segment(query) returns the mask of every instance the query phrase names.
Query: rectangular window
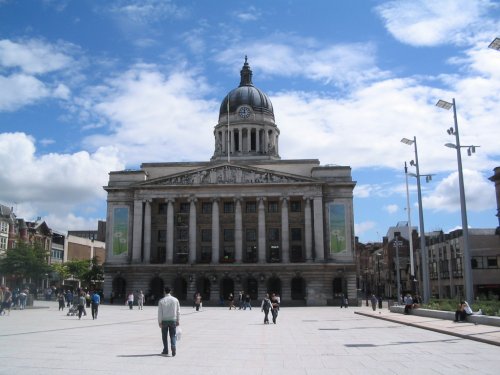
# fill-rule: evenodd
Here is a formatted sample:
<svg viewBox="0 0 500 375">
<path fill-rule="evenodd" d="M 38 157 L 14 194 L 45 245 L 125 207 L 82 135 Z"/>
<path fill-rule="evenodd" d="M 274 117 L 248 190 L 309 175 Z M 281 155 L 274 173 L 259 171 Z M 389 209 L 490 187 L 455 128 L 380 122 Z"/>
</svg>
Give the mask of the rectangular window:
<svg viewBox="0 0 500 375">
<path fill-rule="evenodd" d="M 211 260 L 211 247 L 209 246 L 202 246 L 201 249 L 201 262 L 205 263 L 209 263 Z"/>
<path fill-rule="evenodd" d="M 158 213 L 161 215 L 165 215 L 167 214 L 168 204 L 169 203 L 160 203 L 158 206 Z"/>
<path fill-rule="evenodd" d="M 233 242 L 234 240 L 234 229 L 224 229 L 223 234 L 224 232 L 224 241 L 227 242 Z"/>
<path fill-rule="evenodd" d="M 474 269 L 483 269 L 484 267 L 483 261 L 483 257 L 472 257 L 471 260 L 471 267 Z"/>
<path fill-rule="evenodd" d="M 277 213 L 278 211 L 278 202 L 276 201 L 269 201 L 268 204 L 268 212 L 271 213 Z"/>
<path fill-rule="evenodd" d="M 158 230 L 158 236 L 157 238 L 158 242 L 166 242 L 166 238 L 167 232 L 166 230 Z"/>
<path fill-rule="evenodd" d="M 203 202 L 202 205 L 202 213 L 205 214 L 211 214 L 212 212 L 212 202 Z"/>
<path fill-rule="evenodd" d="M 256 202 L 246 202 L 246 213 L 256 213 L 256 211 L 257 207 Z"/>
<path fill-rule="evenodd" d="M 498 262 L 497 257 L 487 257 L 487 267 L 490 268 L 498 268 Z"/>
<path fill-rule="evenodd" d="M 183 241 L 187 241 L 188 239 L 188 229 L 186 228 L 178 228 L 177 231 L 177 239 Z"/>
<path fill-rule="evenodd" d="M 290 211 L 293 212 L 301 212 L 301 201 L 297 200 L 291 200 L 290 203 Z"/>
<path fill-rule="evenodd" d="M 256 231 L 255 229 L 247 229 L 246 232 L 246 241 L 255 241 L 257 240 L 257 236 Z"/>
<path fill-rule="evenodd" d="M 0 249 L 2 250 L 6 250 L 7 248 L 7 238 L 3 237 L 0 237 Z"/>
<path fill-rule="evenodd" d="M 7 222 L 0 222 L 0 232 L 4 233 L 8 233 L 9 226 Z"/>
<path fill-rule="evenodd" d="M 189 213 L 190 209 L 190 203 L 185 202 L 181 202 L 179 208 L 179 212 L 184 213 Z"/>
<path fill-rule="evenodd" d="M 270 228 L 268 232 L 268 237 L 269 241 L 279 241 L 280 239 L 280 230 L 277 228 Z"/>
<path fill-rule="evenodd" d="M 291 228 L 291 241 L 302 241 L 302 232 L 301 228 Z"/>
<path fill-rule="evenodd" d="M 212 238 L 211 240 L 212 234 L 212 230 L 210 229 L 202 229 L 201 232 L 201 241 L 204 242 L 211 242 Z"/>
<path fill-rule="evenodd" d="M 234 202 L 224 202 L 224 207 L 223 205 L 224 213 L 234 213 Z"/>
<path fill-rule="evenodd" d="M 234 261 L 234 247 L 230 246 L 225 246 L 223 249 L 223 262 L 230 262 Z"/>
</svg>

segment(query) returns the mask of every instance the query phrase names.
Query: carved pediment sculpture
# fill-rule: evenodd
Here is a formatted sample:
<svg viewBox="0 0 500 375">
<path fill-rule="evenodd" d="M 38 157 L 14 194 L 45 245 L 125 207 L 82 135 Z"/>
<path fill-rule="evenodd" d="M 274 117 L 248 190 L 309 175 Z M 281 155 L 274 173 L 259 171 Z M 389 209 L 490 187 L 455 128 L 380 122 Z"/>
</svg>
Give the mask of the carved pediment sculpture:
<svg viewBox="0 0 500 375">
<path fill-rule="evenodd" d="M 198 185 L 221 184 L 258 184 L 307 182 L 311 182 L 314 180 L 292 175 L 284 174 L 262 169 L 262 170 L 230 165 L 226 164 L 188 172 L 167 177 L 161 177 L 154 180 L 144 182 L 140 185 Z"/>
</svg>

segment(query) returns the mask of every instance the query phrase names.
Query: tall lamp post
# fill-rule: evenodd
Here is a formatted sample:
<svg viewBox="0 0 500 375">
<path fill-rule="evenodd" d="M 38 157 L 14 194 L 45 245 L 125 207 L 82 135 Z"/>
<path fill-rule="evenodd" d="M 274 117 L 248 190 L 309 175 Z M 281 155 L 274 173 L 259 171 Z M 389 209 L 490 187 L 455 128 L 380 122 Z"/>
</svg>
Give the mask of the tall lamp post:
<svg viewBox="0 0 500 375">
<path fill-rule="evenodd" d="M 465 278 L 464 282 L 465 288 L 465 296 L 467 301 L 473 301 L 474 297 L 472 271 L 469 244 L 468 227 L 466 205 L 463 172 L 461 153 L 461 148 L 468 148 L 468 155 L 470 156 L 478 146 L 461 146 L 460 142 L 455 99 L 453 98 L 451 103 L 441 100 L 436 103 L 436 106 L 447 110 L 453 108 L 454 120 L 454 128 L 449 128 L 447 131 L 449 135 L 454 135 L 456 144 L 448 143 L 445 146 L 456 149 L 457 156 L 459 183 L 461 214 L 462 223 L 463 241 L 464 274 Z"/>
<path fill-rule="evenodd" d="M 422 269 L 422 280 L 423 302 L 428 304 L 430 297 L 429 278 L 428 257 L 425 240 L 425 233 L 424 226 L 423 211 L 421 189 L 418 155 L 416 137 L 414 136 L 413 140 L 406 138 L 402 138 L 401 142 L 408 145 L 414 145 L 415 159 L 414 163 L 410 162 L 410 165 L 414 165 L 416 168 L 417 190 L 418 192 L 419 214 L 420 237 L 420 241 Z"/>
<path fill-rule="evenodd" d="M 399 252 L 399 248 L 402 244 L 402 241 L 399 240 L 400 232 L 395 232 L 394 235 L 394 242 L 396 253 L 396 267 L 397 287 L 397 297 L 398 305 L 402 303 L 401 298 L 401 284 L 400 271 Z"/>
<path fill-rule="evenodd" d="M 415 275 L 413 247 L 412 229 L 411 220 L 411 212 L 409 195 L 408 178 L 408 170 L 406 162 L 404 167 L 405 171 L 406 191 L 407 204 L 408 226 L 408 236 L 410 256 L 410 277 L 412 288 L 412 292 L 415 293 Z"/>
</svg>

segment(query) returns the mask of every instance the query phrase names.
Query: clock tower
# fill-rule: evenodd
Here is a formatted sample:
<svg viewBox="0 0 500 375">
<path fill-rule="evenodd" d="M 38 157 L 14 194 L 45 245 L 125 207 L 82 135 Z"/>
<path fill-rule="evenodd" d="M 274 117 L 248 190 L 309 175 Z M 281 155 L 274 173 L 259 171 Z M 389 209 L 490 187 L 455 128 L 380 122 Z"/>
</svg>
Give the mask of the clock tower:
<svg viewBox="0 0 500 375">
<path fill-rule="evenodd" d="M 215 150 L 211 160 L 215 161 L 228 159 L 241 160 L 279 160 L 278 140 L 280 132 L 275 122 L 272 103 L 266 94 L 254 86 L 252 80 L 253 74 L 246 56 L 245 61 L 240 73 L 241 78 L 239 86 L 228 93 L 221 103 L 218 124 L 214 127 Z"/>
</svg>

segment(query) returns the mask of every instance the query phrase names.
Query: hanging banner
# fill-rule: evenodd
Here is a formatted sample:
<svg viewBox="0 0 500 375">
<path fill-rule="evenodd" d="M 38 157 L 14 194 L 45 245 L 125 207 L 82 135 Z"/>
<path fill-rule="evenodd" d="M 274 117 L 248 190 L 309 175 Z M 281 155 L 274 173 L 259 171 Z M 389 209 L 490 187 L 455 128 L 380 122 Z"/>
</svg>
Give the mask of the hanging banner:
<svg viewBox="0 0 500 375">
<path fill-rule="evenodd" d="M 330 239 L 330 254 L 346 251 L 346 227 L 345 208 L 344 204 L 329 203 L 329 217 Z"/>
<path fill-rule="evenodd" d="M 120 255 L 124 253 L 128 253 L 128 223 L 129 209 L 126 207 L 122 207 L 118 208 L 114 208 L 113 213 L 113 230 L 112 245 L 113 255 Z"/>
</svg>

